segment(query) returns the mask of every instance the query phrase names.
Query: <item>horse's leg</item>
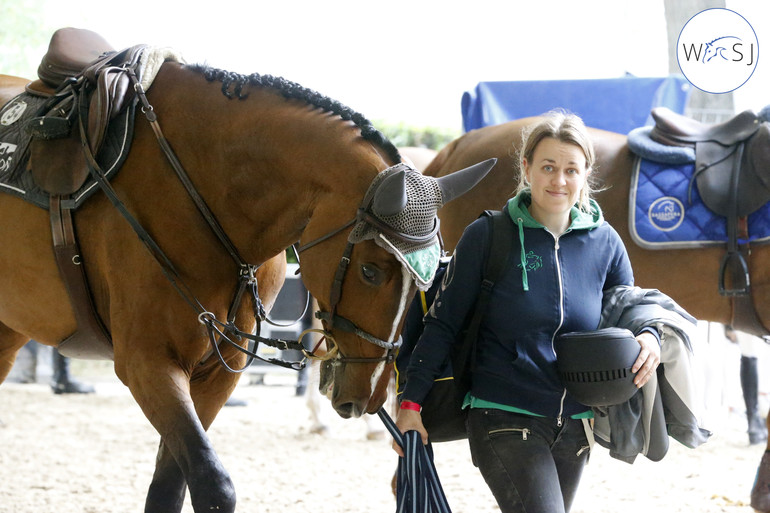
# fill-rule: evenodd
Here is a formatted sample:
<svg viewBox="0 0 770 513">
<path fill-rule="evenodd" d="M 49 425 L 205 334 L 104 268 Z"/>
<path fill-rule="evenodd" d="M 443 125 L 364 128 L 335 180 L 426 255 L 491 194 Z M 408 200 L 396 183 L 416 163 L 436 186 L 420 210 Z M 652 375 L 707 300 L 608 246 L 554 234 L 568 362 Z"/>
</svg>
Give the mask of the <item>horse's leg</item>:
<svg viewBox="0 0 770 513">
<path fill-rule="evenodd" d="M 6 379 L 14 364 L 18 351 L 29 341 L 29 337 L 13 331 L 5 325 L 0 322 L 0 384 Z"/>
<path fill-rule="evenodd" d="M 220 390 L 218 395 L 212 390 L 205 395 L 211 404 L 194 404 L 189 373 L 170 361 L 153 363 L 147 358 L 135 358 L 127 368 L 129 389 L 147 417 L 161 436 L 162 443 L 159 449 L 156 471 L 149 489 L 145 509 L 146 513 L 180 512 L 184 496 L 185 481 L 190 490 L 191 502 L 196 512 L 211 511 L 230 513 L 235 509 L 235 492 L 231 479 L 218 458 L 205 431 L 227 398 L 227 392 L 215 383 L 211 385 Z"/>
<path fill-rule="evenodd" d="M 766 513 L 770 513 L 770 440 L 769 440 L 765 451 L 761 459 L 758 467 L 755 481 L 751 493 L 751 499 L 750 504 L 752 508 L 758 512 Z M 770 412 L 768 412 L 767 425 L 768 430 L 770 431 Z"/>
<path fill-rule="evenodd" d="M 759 463 L 755 480 L 751 493 L 751 500 L 750 504 L 752 508 L 758 512 L 766 513 L 770 513 L 770 436 L 767 442 L 766 449 Z M 768 411 L 766 422 L 768 432 L 770 432 L 770 411 Z"/>
<path fill-rule="evenodd" d="M 186 492 L 187 484 L 184 473 L 162 438 L 157 455 L 155 472 L 149 489 L 145 508 L 145 512 L 178 512 L 182 509 Z M 203 429 L 206 432 L 236 385 L 240 375 L 227 372 L 218 362 L 212 362 L 200 376 L 196 375 L 190 386 L 190 396 Z M 198 484 L 193 483 L 189 489 L 200 492 Z"/>
<path fill-rule="evenodd" d="M 172 513 L 178 513 L 182 509 L 186 492 L 186 481 L 181 469 L 161 438 L 156 461 L 155 471 L 147 494 L 145 508 L 145 513 L 165 511 Z"/>
</svg>

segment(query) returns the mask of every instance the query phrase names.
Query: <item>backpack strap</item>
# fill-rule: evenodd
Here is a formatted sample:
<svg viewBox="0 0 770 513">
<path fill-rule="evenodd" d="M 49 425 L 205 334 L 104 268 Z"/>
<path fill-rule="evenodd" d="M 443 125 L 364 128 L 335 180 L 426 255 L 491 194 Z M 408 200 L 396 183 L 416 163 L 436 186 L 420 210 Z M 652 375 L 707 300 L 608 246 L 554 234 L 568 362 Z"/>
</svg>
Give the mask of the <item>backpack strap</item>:
<svg viewBox="0 0 770 513">
<path fill-rule="evenodd" d="M 507 212 L 486 210 L 482 215 L 486 218 L 489 224 L 489 236 L 487 242 L 489 248 L 484 264 L 483 278 L 480 291 L 475 305 L 473 314 L 466 330 L 461 349 L 454 354 L 452 364 L 455 383 L 467 387 L 469 384 L 469 377 L 468 368 L 475 368 L 475 345 L 480 325 L 486 311 L 494 285 L 502 277 L 507 265 L 512 246 L 512 241 L 515 236 L 513 224 Z"/>
</svg>

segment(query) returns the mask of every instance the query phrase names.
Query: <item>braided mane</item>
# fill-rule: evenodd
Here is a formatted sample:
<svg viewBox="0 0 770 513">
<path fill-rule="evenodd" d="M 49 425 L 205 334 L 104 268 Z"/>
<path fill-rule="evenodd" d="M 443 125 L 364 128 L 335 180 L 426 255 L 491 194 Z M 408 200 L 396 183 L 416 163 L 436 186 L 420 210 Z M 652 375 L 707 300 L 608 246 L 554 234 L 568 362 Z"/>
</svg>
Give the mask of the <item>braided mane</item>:
<svg viewBox="0 0 770 513">
<path fill-rule="evenodd" d="M 212 68 L 204 65 L 192 65 L 190 68 L 203 74 L 207 81 L 222 81 L 222 93 L 229 98 L 245 99 L 249 94 L 242 94 L 243 87 L 248 84 L 253 86 L 266 87 L 277 90 L 283 97 L 302 100 L 309 104 L 340 116 L 343 120 L 351 121 L 361 130 L 361 134 L 364 139 L 379 145 L 395 163 L 401 163 L 401 157 L 399 151 L 387 137 L 374 127 L 366 117 L 337 101 L 299 84 L 280 77 L 255 73 L 248 76 L 224 70 Z"/>
</svg>

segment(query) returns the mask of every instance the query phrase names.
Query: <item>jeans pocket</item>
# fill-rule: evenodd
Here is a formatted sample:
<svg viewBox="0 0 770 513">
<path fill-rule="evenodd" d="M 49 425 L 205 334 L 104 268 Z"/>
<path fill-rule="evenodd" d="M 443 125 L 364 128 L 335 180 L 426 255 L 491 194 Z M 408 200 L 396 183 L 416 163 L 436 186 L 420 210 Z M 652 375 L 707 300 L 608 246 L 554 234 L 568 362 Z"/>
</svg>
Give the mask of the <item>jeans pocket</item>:
<svg viewBox="0 0 770 513">
<path fill-rule="evenodd" d="M 488 437 L 493 438 L 498 436 L 509 435 L 513 435 L 520 436 L 522 440 L 526 441 L 528 438 L 531 432 L 529 428 L 521 427 L 523 428 L 505 428 L 493 429 L 488 432 Z"/>
</svg>

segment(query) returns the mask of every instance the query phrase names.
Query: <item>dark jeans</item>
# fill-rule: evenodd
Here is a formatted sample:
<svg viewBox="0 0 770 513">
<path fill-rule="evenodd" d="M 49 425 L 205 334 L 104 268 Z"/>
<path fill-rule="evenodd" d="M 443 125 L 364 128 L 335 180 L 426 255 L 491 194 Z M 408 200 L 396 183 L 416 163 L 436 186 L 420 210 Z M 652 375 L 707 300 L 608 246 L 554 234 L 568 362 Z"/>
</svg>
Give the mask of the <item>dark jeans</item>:
<svg viewBox="0 0 770 513">
<path fill-rule="evenodd" d="M 570 510 L 589 452 L 588 444 L 582 421 L 566 418 L 560 428 L 555 419 L 529 416 L 493 409 L 476 408 L 470 411 L 468 422 L 470 447 L 474 463 L 478 466 L 503 513 L 564 513 Z"/>
</svg>

